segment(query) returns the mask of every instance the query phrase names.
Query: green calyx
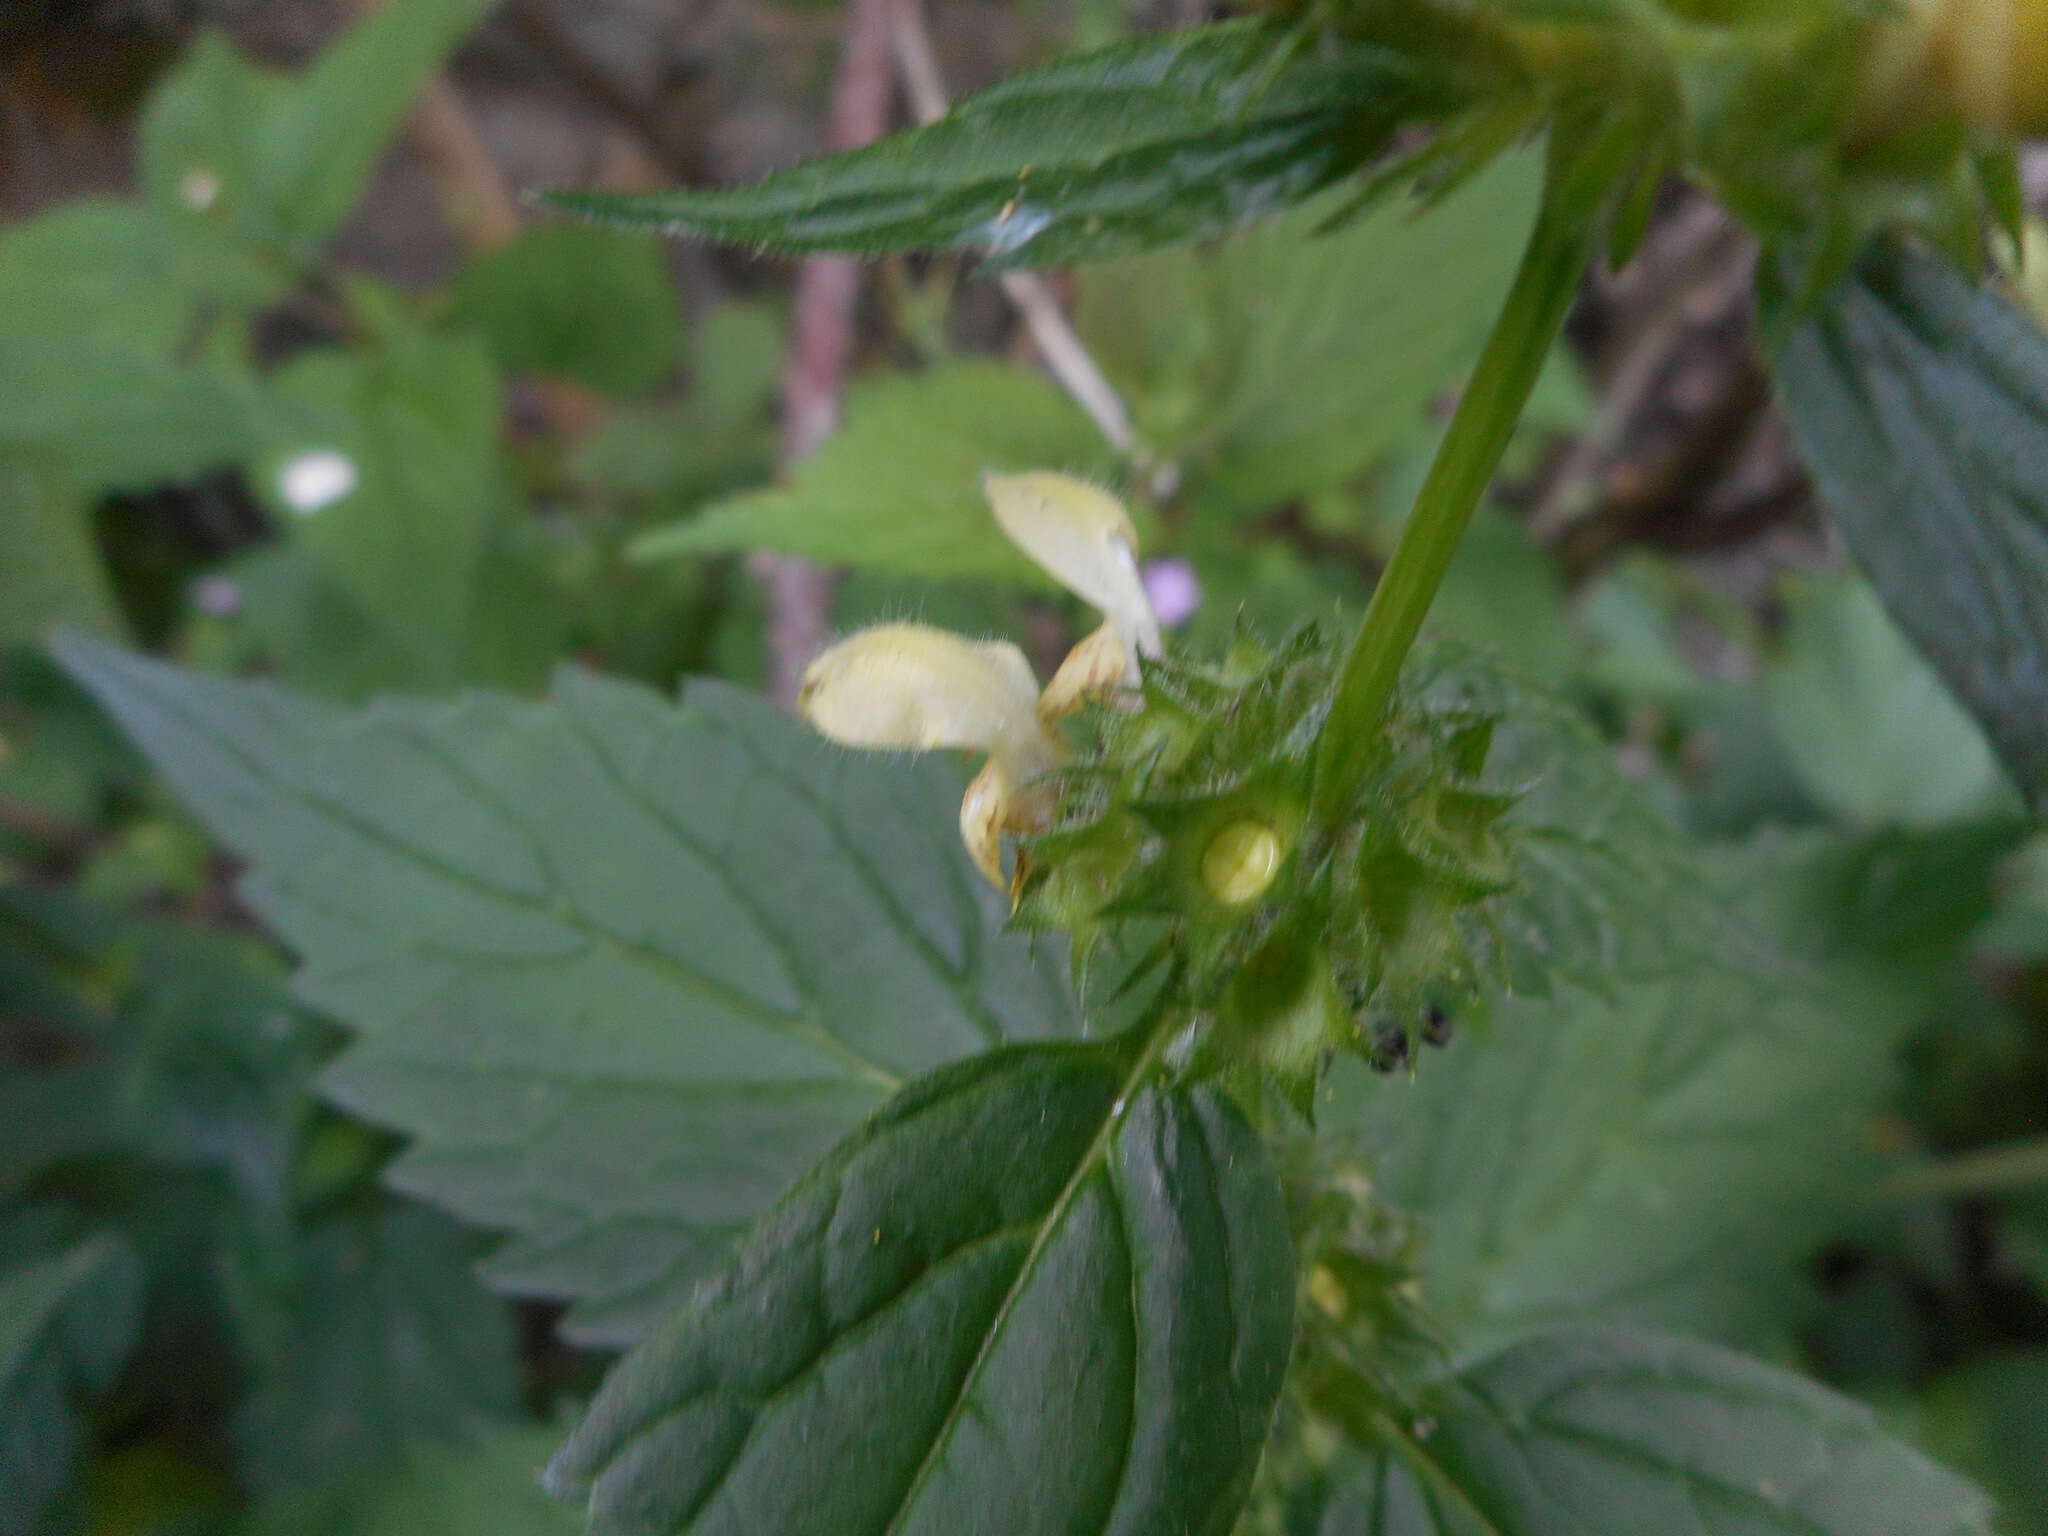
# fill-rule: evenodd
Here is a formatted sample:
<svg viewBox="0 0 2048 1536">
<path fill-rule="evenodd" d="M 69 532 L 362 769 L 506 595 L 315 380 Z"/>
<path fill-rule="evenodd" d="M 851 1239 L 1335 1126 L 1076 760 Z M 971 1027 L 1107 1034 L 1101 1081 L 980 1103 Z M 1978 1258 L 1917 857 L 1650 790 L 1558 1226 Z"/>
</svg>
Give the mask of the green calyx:
<svg viewBox="0 0 2048 1536">
<path fill-rule="evenodd" d="M 1449 1014 L 1474 993 L 1490 946 L 1487 907 L 1514 884 L 1505 815 L 1515 799 L 1484 779 L 1493 718 L 1467 708 L 1399 696 L 1334 814 L 1311 817 L 1313 775 L 1338 669 L 1338 651 L 1312 627 L 1275 649 L 1242 632 L 1217 665 L 1169 659 L 1148 663 L 1135 709 L 1095 708 L 1081 722 L 1089 740 L 1058 779 L 1059 803 L 1051 829 L 1026 842 L 1018 922 L 1075 936 L 1077 965 L 1162 929 L 1175 984 L 1161 1005 L 1178 1011 L 1183 1027 L 1169 1058 L 1184 1072 L 1204 1076 L 1249 1073 L 1275 1084 L 1305 1113 L 1322 1066 L 1336 1049 L 1354 1050 L 1386 1070 L 1406 1063 L 1417 1044 L 1441 1039 Z"/>
</svg>

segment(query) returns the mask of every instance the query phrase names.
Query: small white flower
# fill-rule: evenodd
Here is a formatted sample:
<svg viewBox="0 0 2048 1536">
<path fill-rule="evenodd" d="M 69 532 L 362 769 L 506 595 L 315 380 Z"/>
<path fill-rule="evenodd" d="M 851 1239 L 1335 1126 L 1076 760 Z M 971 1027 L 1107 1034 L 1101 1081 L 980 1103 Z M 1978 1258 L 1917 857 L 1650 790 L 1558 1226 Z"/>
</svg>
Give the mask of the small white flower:
<svg viewBox="0 0 2048 1536">
<path fill-rule="evenodd" d="M 799 702 L 806 717 L 827 737 L 853 747 L 920 750 L 959 748 L 986 753 L 989 761 L 967 790 L 961 809 L 962 839 L 983 875 L 1002 890 L 1001 838 L 1040 830 L 1049 822 L 1055 796 L 1044 778 L 1065 760 L 1065 745 L 1049 723 L 1088 702 L 1129 690 L 1139 682 L 1139 657 L 1160 654 L 1160 629 L 1137 566 L 1135 533 L 1120 501 L 1069 476 L 1039 473 L 985 478 L 984 489 L 1006 534 L 1047 571 L 1106 615 L 1106 623 L 1076 646 L 1042 693 L 1022 652 L 1005 641 L 976 642 L 926 626 L 893 623 L 860 632 L 825 653 L 807 669 Z"/>
<path fill-rule="evenodd" d="M 311 516 L 351 494 L 359 485 L 359 473 L 354 461 L 338 451 L 322 449 L 303 452 L 286 461 L 279 470 L 277 478 L 278 493 L 286 506 L 299 516 Z"/>
</svg>

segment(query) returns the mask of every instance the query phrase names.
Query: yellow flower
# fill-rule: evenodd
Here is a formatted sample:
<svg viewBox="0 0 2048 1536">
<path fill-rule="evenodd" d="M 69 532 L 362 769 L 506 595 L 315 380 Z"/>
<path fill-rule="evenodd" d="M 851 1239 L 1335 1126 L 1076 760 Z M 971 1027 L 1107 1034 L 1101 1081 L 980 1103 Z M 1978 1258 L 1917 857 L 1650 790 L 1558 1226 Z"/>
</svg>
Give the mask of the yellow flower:
<svg viewBox="0 0 2048 1536">
<path fill-rule="evenodd" d="M 2048 0 L 1906 0 L 1895 17 L 1876 24 L 1856 98 L 1856 138 L 1875 141 L 1919 122 L 1938 105 L 1953 110 L 1978 131 L 2002 136 L 2048 131 Z"/>
<path fill-rule="evenodd" d="M 966 792 L 961 809 L 961 836 L 977 866 L 996 888 L 1003 889 L 1001 839 L 1042 829 L 1051 817 L 1054 795 L 1044 778 L 1064 761 L 1066 748 L 1051 723 L 1087 702 L 1136 687 L 1140 658 L 1160 654 L 1160 630 L 1138 570 L 1135 532 L 1123 505 L 1103 490 L 1052 472 L 986 477 L 983 488 L 1005 533 L 1039 565 L 1104 614 L 1105 624 L 1074 648 L 1042 693 L 1024 655 L 1008 641 L 973 641 L 930 626 L 887 624 L 857 633 L 820 656 L 806 671 L 799 706 L 820 733 L 847 746 L 900 750 L 966 749 L 987 754 L 988 762 Z"/>
</svg>

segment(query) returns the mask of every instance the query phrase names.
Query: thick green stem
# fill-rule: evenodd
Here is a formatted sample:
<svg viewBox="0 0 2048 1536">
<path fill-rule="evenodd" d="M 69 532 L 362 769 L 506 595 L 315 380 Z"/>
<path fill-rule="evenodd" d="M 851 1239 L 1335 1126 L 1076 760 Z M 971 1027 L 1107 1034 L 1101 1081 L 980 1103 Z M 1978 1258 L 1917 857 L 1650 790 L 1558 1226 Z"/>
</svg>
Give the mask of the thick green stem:
<svg viewBox="0 0 2048 1536">
<path fill-rule="evenodd" d="M 1326 824 L 1340 812 L 1389 705 L 1402 664 L 1498 464 L 1573 301 L 1594 245 L 1594 228 L 1583 197 L 1562 195 L 1554 179 L 1514 283 L 1344 665 L 1319 750 L 1314 791 L 1314 816 Z"/>
</svg>

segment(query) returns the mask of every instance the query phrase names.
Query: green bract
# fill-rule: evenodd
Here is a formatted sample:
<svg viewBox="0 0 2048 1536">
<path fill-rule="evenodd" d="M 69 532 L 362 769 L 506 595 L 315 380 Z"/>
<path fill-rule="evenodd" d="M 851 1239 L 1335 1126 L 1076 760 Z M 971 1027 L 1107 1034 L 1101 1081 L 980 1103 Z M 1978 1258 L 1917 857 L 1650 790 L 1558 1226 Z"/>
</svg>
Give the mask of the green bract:
<svg viewBox="0 0 2048 1536">
<path fill-rule="evenodd" d="M 1262 1067 L 1305 1107 L 1320 1063 L 1331 1049 L 1354 1048 L 1392 1066 L 1445 1008 L 1465 1001 L 1499 945 L 1491 902 L 1514 889 L 1513 863 L 1501 819 L 1515 797 L 1484 776 L 1495 717 L 1446 697 L 1404 697 L 1388 721 L 1334 821 L 1312 823 L 1309 799 L 1320 729 L 1328 710 L 1337 652 L 1320 632 L 1310 628 L 1276 649 L 1244 631 L 1217 665 L 1170 659 L 1147 665 L 1137 708 L 1093 710 L 1094 751 L 1058 776 L 1061 797 L 1052 829 L 1028 841 L 1020 921 L 1073 931 L 1081 958 L 1127 925 L 1164 923 L 1177 1007 L 1193 1031 L 1182 1046 L 1188 1065 L 1204 1070 Z"/>
</svg>

